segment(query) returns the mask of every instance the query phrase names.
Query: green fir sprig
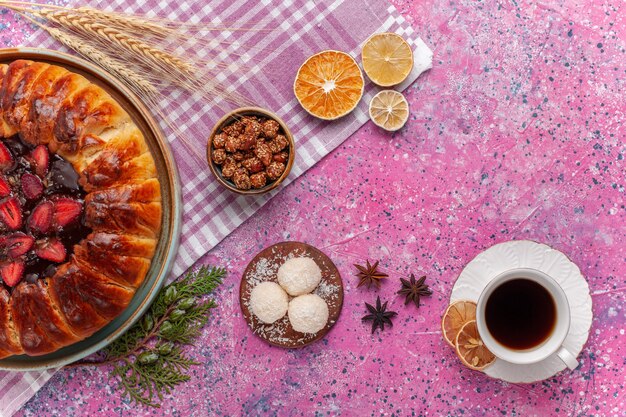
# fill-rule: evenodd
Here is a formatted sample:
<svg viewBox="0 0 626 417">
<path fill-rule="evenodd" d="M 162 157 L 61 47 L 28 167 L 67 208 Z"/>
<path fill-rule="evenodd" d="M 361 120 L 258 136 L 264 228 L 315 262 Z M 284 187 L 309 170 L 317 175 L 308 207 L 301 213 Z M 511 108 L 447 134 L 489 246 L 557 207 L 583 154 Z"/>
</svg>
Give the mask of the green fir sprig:
<svg viewBox="0 0 626 417">
<path fill-rule="evenodd" d="M 135 403 L 158 408 L 165 395 L 169 395 L 175 386 L 190 379 L 187 372 L 191 366 L 200 364 L 187 356 L 182 350 L 182 346 L 192 344 L 208 321 L 211 309 L 217 306 L 214 301 L 205 297 L 213 292 L 222 281 L 226 273 L 225 269 L 203 266 L 162 288 L 153 304 L 143 317 L 124 334 L 102 351 L 101 361 L 82 361 L 68 365 L 68 367 L 114 365 L 109 377 L 117 379 L 123 396 L 127 396 Z"/>
</svg>

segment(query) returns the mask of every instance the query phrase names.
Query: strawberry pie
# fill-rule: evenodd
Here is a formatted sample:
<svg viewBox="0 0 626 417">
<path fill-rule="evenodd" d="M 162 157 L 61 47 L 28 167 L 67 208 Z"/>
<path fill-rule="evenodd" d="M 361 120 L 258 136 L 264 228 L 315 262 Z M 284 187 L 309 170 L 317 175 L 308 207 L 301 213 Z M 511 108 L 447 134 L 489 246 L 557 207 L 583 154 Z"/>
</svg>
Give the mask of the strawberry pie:
<svg viewBox="0 0 626 417">
<path fill-rule="evenodd" d="M 143 135 L 131 118 L 107 92 L 82 76 L 57 66 L 18 59 L 9 65 L 0 65 L 0 358 L 18 354 L 39 355 L 50 353 L 88 337 L 119 315 L 126 307 L 147 274 L 158 241 L 161 224 L 161 193 L 154 160 Z"/>
</svg>

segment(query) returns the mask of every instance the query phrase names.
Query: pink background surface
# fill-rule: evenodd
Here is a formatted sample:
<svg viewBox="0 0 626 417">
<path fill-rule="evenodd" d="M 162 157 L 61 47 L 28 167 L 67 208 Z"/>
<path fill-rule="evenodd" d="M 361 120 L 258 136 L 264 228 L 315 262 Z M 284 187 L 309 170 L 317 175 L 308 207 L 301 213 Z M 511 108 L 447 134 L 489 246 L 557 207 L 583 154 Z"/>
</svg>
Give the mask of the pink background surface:
<svg viewBox="0 0 626 417">
<path fill-rule="evenodd" d="M 220 304 L 198 344 L 189 353 L 204 364 L 193 369 L 193 379 L 165 400 L 160 411 L 138 408 L 120 399 L 105 368 L 60 371 L 17 415 L 31 416 L 152 415 L 318 415 L 401 416 L 422 415 L 625 416 L 626 360 L 624 294 L 626 287 L 625 126 L 626 38 L 625 7 L 618 2 L 583 2 L 564 6 L 527 2 L 452 2 L 392 0 L 435 53 L 434 66 L 406 92 L 412 109 L 410 121 L 398 134 L 386 134 L 370 123 L 281 193 L 199 262 L 226 266 L 230 274 L 215 296 Z M 441 337 L 439 322 L 454 281 L 465 264 L 481 251 L 495 243 L 515 239 L 533 239 L 560 249 L 578 264 L 591 285 L 594 317 L 589 340 L 579 357 L 580 367 L 537 384 L 521 385 L 499 382 L 463 367 Z M 345 281 L 345 304 L 339 322 L 324 340 L 299 351 L 273 348 L 251 334 L 241 315 L 238 302 L 239 279 L 247 263 L 260 249 L 282 240 L 300 240 L 319 247 L 335 261 Z M 411 273 L 427 275 L 434 294 L 418 310 L 398 296 L 399 278 Z M 370 336 L 370 324 L 360 322 L 367 302 L 372 303 L 379 293 L 398 314 L 393 328 Z M 379 291 L 358 288 L 352 265 L 366 260 L 379 260 L 390 277 Z M 0 42 L 4 45 L 19 45 L 29 30 L 0 14 Z"/>
</svg>

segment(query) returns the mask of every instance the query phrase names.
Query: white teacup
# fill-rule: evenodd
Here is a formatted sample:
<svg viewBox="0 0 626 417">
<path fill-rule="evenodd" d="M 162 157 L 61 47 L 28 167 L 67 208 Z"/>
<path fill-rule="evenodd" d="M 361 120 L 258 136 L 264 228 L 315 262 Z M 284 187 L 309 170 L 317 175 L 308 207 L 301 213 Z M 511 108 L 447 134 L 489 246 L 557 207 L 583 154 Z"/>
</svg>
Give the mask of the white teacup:
<svg viewBox="0 0 626 417">
<path fill-rule="evenodd" d="M 477 305 L 476 317 L 479 334 L 487 348 L 497 357 L 508 362 L 518 364 L 531 364 L 539 362 L 555 354 L 572 370 L 579 366 L 575 356 L 562 346 L 570 327 L 570 310 L 566 294 L 555 280 L 541 271 L 529 268 L 519 268 L 506 271 L 497 276 L 485 287 L 480 296 Z M 556 310 L 555 324 L 549 336 L 540 344 L 531 348 L 522 350 L 512 349 L 500 343 L 492 336 L 487 327 L 485 313 L 487 301 L 495 289 L 507 281 L 521 278 L 531 280 L 539 284 L 548 291 L 554 301 Z"/>
</svg>

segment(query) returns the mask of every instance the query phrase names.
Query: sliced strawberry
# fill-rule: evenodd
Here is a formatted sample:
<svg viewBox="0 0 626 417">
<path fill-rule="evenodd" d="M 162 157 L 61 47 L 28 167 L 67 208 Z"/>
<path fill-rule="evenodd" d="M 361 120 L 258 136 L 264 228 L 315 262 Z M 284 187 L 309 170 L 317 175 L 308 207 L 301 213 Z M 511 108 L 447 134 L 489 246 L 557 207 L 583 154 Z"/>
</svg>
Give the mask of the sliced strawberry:
<svg viewBox="0 0 626 417">
<path fill-rule="evenodd" d="M 36 174 L 43 178 L 46 174 L 48 170 L 49 164 L 49 153 L 47 147 L 44 145 L 39 145 L 32 151 L 30 155 L 30 159 L 35 168 Z"/>
<path fill-rule="evenodd" d="M 61 262 L 65 260 L 66 254 L 66 250 L 64 246 L 61 241 L 55 238 L 53 238 L 37 241 L 37 246 L 35 250 L 35 254 L 40 258 L 54 262 Z"/>
<path fill-rule="evenodd" d="M 44 189 L 43 184 L 40 178 L 34 174 L 28 173 L 24 173 L 21 178 L 21 185 L 24 196 L 28 199 L 31 200 L 39 198 L 42 194 Z"/>
<path fill-rule="evenodd" d="M 79 201 L 66 197 L 61 197 L 54 200 L 54 208 L 53 221 L 56 227 L 64 227 L 77 221 L 81 215 L 83 204 Z"/>
<path fill-rule="evenodd" d="M 14 162 L 13 156 L 7 147 L 3 142 L 0 142 L 0 170 L 5 171 L 13 166 Z"/>
<path fill-rule="evenodd" d="M 5 244 L 8 251 L 8 255 L 12 258 L 17 258 L 23 255 L 29 251 L 32 247 L 34 243 L 34 238 L 21 232 L 18 232 L 8 236 Z"/>
<path fill-rule="evenodd" d="M 52 225 L 53 214 L 54 208 L 54 204 L 49 201 L 43 201 L 38 205 L 34 208 L 28 220 L 28 225 L 30 229 L 44 234 L 47 233 Z"/>
<path fill-rule="evenodd" d="M 4 176 L 0 176 L 0 198 L 5 197 L 10 194 L 11 190 L 11 189 L 5 177 Z"/>
<path fill-rule="evenodd" d="M 24 262 L 21 260 L 14 260 L 14 261 L 3 263 L 5 264 L 0 265 L 0 275 L 4 281 L 9 287 L 13 287 L 18 284 L 22 277 L 24 272 L 25 266 Z"/>
<path fill-rule="evenodd" d="M 14 230 L 21 228 L 22 224 L 22 215 L 21 208 L 19 202 L 16 197 L 11 197 L 0 202 L 0 219 L 9 229 Z"/>
</svg>

